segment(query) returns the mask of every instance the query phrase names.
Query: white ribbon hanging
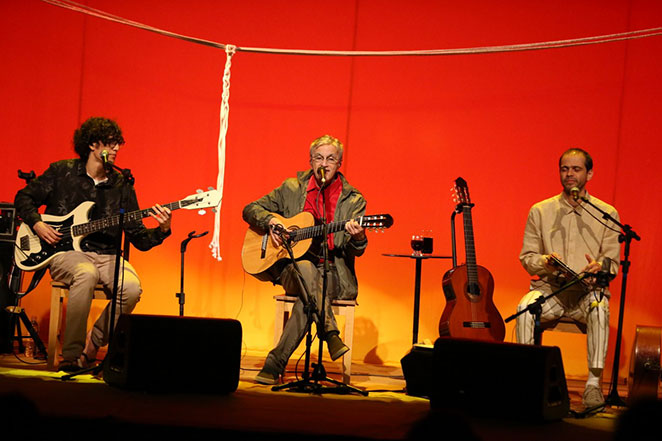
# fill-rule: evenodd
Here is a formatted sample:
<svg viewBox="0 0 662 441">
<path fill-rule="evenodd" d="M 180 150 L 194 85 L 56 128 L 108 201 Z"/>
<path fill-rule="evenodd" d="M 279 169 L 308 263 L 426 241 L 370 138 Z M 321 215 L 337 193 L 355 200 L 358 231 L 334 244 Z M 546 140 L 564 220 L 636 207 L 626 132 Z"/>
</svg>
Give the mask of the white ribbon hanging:
<svg viewBox="0 0 662 441">
<path fill-rule="evenodd" d="M 214 229 L 212 240 L 209 246 L 211 248 L 212 256 L 219 261 L 223 260 L 220 254 L 220 213 L 222 201 L 225 169 L 226 145 L 226 136 L 228 129 L 229 109 L 229 105 L 231 66 L 232 57 L 236 51 L 236 45 L 225 45 L 226 58 L 226 62 L 223 75 L 222 99 L 220 109 L 220 121 L 219 136 L 217 148 L 218 152 L 218 173 L 216 187 L 221 196 L 221 200 L 215 210 Z"/>
</svg>

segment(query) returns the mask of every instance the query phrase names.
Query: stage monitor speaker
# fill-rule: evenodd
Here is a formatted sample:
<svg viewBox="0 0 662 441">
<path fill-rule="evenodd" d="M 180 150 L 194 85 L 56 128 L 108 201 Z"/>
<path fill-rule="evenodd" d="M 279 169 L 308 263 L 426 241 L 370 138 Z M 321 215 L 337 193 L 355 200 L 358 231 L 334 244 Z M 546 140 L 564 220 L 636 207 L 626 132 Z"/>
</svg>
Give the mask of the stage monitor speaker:
<svg viewBox="0 0 662 441">
<path fill-rule="evenodd" d="M 237 389 L 239 380 L 242 334 L 242 326 L 237 320 L 153 315 L 125 314 L 120 316 L 104 363 L 103 378 L 110 385 L 128 389 L 139 389 L 155 392 L 231 393 Z"/>
<path fill-rule="evenodd" d="M 434 368 L 434 349 L 432 345 L 420 345 L 418 344 L 413 346 L 410 352 L 401 359 L 401 365 L 406 383 L 406 393 L 409 395 L 423 397 L 429 397 L 431 393 Z"/>
<path fill-rule="evenodd" d="M 508 343 L 500 343 L 463 339 L 441 338 L 435 341 L 433 367 L 434 376 L 430 398 L 432 408 L 461 408 L 475 415 L 490 416 L 531 420 L 557 420 L 567 416 L 569 411 L 569 398 L 561 354 L 558 347 L 537 346 Z"/>
</svg>

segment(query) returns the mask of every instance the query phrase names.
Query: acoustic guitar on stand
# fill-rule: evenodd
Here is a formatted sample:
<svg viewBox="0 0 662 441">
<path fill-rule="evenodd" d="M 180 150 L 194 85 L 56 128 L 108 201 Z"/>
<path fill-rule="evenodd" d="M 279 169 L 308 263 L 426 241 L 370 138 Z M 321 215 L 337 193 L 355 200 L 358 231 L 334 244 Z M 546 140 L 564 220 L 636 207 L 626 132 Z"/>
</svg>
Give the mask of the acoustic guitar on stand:
<svg viewBox="0 0 662 441">
<path fill-rule="evenodd" d="M 461 177 L 456 179 L 454 188 L 457 205 L 456 211 L 462 213 L 464 230 L 466 263 L 453 268 L 445 273 L 442 284 L 446 302 L 439 324 L 439 332 L 441 337 L 457 337 L 497 341 L 503 341 L 505 337 L 505 326 L 502 318 L 493 302 L 494 280 L 489 271 L 476 263 L 476 258 L 471 210 L 474 205 L 470 200 L 468 187 L 466 181 Z"/>
</svg>

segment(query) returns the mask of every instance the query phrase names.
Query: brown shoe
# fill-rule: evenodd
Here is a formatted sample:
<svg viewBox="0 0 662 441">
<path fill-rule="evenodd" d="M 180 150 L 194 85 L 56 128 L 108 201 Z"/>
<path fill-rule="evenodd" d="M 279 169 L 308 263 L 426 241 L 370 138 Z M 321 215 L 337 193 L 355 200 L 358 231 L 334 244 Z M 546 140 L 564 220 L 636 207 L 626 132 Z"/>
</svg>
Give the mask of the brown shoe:
<svg viewBox="0 0 662 441">
<path fill-rule="evenodd" d="M 328 335 L 326 339 L 330 356 L 333 361 L 343 356 L 350 348 L 343 343 L 336 332 L 332 334 Z"/>
<path fill-rule="evenodd" d="M 270 385 L 274 385 L 279 382 L 280 374 L 272 370 L 265 366 L 255 377 L 255 381 L 261 384 Z"/>
</svg>

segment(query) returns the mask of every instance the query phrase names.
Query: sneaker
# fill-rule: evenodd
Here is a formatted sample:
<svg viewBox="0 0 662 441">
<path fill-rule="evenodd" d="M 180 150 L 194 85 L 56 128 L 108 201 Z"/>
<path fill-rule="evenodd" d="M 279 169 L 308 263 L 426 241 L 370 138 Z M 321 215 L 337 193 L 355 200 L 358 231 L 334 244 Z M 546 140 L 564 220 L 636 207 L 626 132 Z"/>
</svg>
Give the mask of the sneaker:
<svg viewBox="0 0 662 441">
<path fill-rule="evenodd" d="M 333 361 L 343 356 L 347 352 L 351 349 L 343 343 L 336 332 L 327 336 L 327 343 L 330 356 Z"/>
<path fill-rule="evenodd" d="M 605 400 L 601 389 L 599 386 L 591 385 L 587 385 L 583 394 L 582 400 L 585 407 L 588 408 L 597 407 L 605 404 Z"/>
<path fill-rule="evenodd" d="M 270 385 L 274 385 L 279 382 L 280 374 L 273 371 L 269 369 L 265 366 L 255 377 L 255 381 L 261 384 Z"/>
</svg>

